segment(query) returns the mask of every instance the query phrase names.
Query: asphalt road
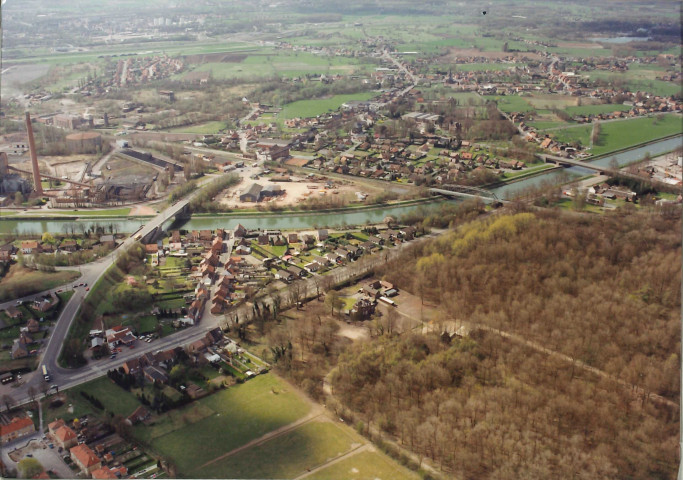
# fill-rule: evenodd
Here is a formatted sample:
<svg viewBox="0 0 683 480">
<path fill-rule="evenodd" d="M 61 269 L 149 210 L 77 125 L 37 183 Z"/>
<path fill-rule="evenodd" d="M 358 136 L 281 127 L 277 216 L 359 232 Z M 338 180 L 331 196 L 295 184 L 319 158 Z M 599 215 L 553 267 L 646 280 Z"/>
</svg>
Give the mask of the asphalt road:
<svg viewBox="0 0 683 480">
<path fill-rule="evenodd" d="M 64 307 L 49 337 L 47 345 L 42 351 L 39 365 L 46 365 L 48 372 L 52 378 L 49 384 L 56 384 L 61 388 L 81 383 L 100 375 L 107 370 L 96 367 L 87 367 L 77 370 L 66 369 L 59 366 L 57 361 L 70 327 L 83 300 L 93 293 L 82 287 L 77 287 L 74 294 Z M 195 192 L 186 198 L 173 204 L 148 222 L 145 226 L 125 240 L 115 251 L 95 262 L 80 267 L 82 274 L 77 283 L 87 283 L 89 287 L 94 285 L 117 259 L 119 252 L 124 251 L 135 243 L 137 239 L 146 235 L 180 212 L 196 196 L 202 191 L 199 187 Z M 8 394 L 21 404 L 29 400 L 28 389 L 32 386 L 38 393 L 45 383 L 40 366 L 36 371 L 23 375 L 22 383 L 19 387 L 14 383 L 0 386 L 0 395 Z M 56 288 L 51 290 L 23 298 L 18 300 L 27 301 L 32 300 L 46 293 L 61 289 Z M 129 356 L 122 355 L 119 360 L 119 364 L 137 354 L 131 351 Z M 201 183 L 200 187 L 216 178 L 210 175 Z M 1 304 L 0 308 L 15 304 L 17 300 Z M 145 348 L 142 352 L 152 350 L 151 344 L 145 344 L 150 348 Z M 137 356 L 141 353 L 138 349 Z"/>
<path fill-rule="evenodd" d="M 115 359 L 107 358 L 89 362 L 85 367 L 77 369 L 68 369 L 60 367 L 57 361 L 70 327 L 82 302 L 91 292 L 86 292 L 84 287 L 76 287 L 76 292 L 65 306 L 55 325 L 44 350 L 39 365 L 45 365 L 51 377 L 50 385 L 58 385 L 60 389 L 68 388 L 105 375 L 108 370 L 119 367 L 126 361 L 146 353 L 189 344 L 204 336 L 208 330 L 215 328 L 224 317 L 211 315 L 208 308 L 199 324 L 150 343 L 137 341 L 134 349 L 124 348 Z M 116 260 L 119 252 L 126 249 L 137 241 L 136 239 L 147 234 L 181 211 L 202 189 L 198 190 L 186 199 L 172 205 L 151 220 L 140 230 L 128 238 L 112 253 L 93 263 L 81 267 L 83 274 L 78 283 L 85 282 L 90 286 L 94 285 L 97 281 Z M 368 271 L 396 256 L 413 241 L 371 256 L 365 256 L 360 259 L 330 273 L 336 283 L 342 283 L 355 276 L 363 275 Z M 36 392 L 41 392 L 46 384 L 40 368 L 35 371 L 24 375 L 21 384 L 13 383 L 0 386 L 0 395 L 9 394 L 18 404 L 30 401 L 28 390 L 32 386 Z M 280 295 L 282 307 L 290 303 L 288 292 L 289 287 L 269 295 L 263 296 L 258 300 L 271 306 L 274 295 Z M 238 315 L 243 320 L 251 315 L 251 304 L 245 304 L 229 312 L 228 316 Z M 305 284 L 305 290 L 309 297 L 316 293 L 315 285 L 316 277 L 310 277 L 296 282 Z M 213 179 L 209 177 L 203 184 Z"/>
</svg>

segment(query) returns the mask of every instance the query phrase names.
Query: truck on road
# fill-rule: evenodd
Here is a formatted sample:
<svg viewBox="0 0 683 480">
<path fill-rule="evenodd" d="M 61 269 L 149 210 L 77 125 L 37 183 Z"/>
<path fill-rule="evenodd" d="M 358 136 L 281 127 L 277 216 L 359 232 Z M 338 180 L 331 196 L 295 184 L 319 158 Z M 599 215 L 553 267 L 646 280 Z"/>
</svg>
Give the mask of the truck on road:
<svg viewBox="0 0 683 480">
<path fill-rule="evenodd" d="M 47 382 L 51 381 L 51 378 L 45 365 L 42 365 L 42 371 L 45 381 Z"/>
</svg>

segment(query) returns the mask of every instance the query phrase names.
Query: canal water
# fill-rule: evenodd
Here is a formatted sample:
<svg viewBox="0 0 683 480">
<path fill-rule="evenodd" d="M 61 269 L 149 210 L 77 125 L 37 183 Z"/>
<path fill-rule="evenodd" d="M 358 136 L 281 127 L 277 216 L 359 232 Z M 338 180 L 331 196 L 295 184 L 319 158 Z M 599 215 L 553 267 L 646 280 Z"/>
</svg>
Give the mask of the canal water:
<svg viewBox="0 0 683 480">
<path fill-rule="evenodd" d="M 347 212 L 323 213 L 284 214 L 278 215 L 256 213 L 252 216 L 239 216 L 231 217 L 227 215 L 206 217 L 196 216 L 183 223 L 176 223 L 173 227 L 191 230 L 212 229 L 221 228 L 232 229 L 239 223 L 249 229 L 309 229 L 321 227 L 340 227 L 348 225 L 363 225 L 371 223 L 380 223 L 388 216 L 398 217 L 421 206 L 436 205 L 444 200 L 436 200 L 431 203 L 424 203 L 417 205 L 409 205 L 371 209 Z M 91 219 L 75 220 L 40 220 L 28 219 L 0 221 L 0 234 L 14 233 L 21 234 L 50 232 L 57 233 L 64 233 L 72 224 L 76 225 L 75 232 L 100 226 L 109 234 L 109 225 L 113 226 L 115 231 L 121 233 L 132 233 L 145 224 L 146 219 L 101 219 L 97 221 Z"/>
<path fill-rule="evenodd" d="M 362 225 L 370 223 L 380 223 L 388 216 L 398 217 L 417 208 L 438 204 L 441 200 L 428 204 L 388 207 L 347 212 L 286 214 L 277 215 L 267 214 L 233 217 L 228 216 L 194 217 L 181 225 L 175 225 L 175 228 L 194 230 L 223 228 L 232 229 L 239 223 L 250 229 L 308 229 L 322 227 L 340 227 L 348 225 Z M 119 233 L 131 233 L 143 226 L 147 219 L 104 219 L 96 220 L 83 218 L 83 220 L 49 220 L 43 221 L 35 219 L 7 220 L 0 221 L 0 233 L 34 234 L 46 232 L 65 233 L 70 224 L 77 224 L 75 231 L 103 227 L 108 234 L 110 224 Z M 579 166 L 552 171 L 499 187 L 491 190 L 501 199 L 508 199 L 526 188 L 563 181 L 567 181 L 595 173 Z M 648 153 L 653 157 L 675 149 L 681 146 L 681 137 L 676 137 L 613 155 L 591 162 L 597 165 L 607 167 L 614 157 L 621 166 L 640 160 Z"/>
<path fill-rule="evenodd" d="M 588 175 L 594 174 L 594 171 L 579 167 L 572 167 L 552 171 L 547 173 L 532 177 L 502 186 L 491 190 L 501 199 L 510 199 L 517 193 L 529 187 L 535 187 L 549 183 L 557 183 L 563 180 L 568 181 Z M 674 150 L 682 145 L 682 137 L 678 137 L 672 138 L 612 155 L 593 161 L 588 162 L 592 164 L 603 167 L 608 167 L 612 159 L 616 159 L 619 166 L 624 166 L 640 160 L 648 154 L 652 157 Z"/>
</svg>

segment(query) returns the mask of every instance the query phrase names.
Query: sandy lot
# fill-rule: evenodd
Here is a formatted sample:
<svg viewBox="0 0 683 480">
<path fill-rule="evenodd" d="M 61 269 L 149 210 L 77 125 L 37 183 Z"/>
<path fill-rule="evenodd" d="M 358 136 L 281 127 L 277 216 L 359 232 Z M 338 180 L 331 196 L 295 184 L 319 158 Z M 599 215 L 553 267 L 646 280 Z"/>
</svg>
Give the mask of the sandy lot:
<svg viewBox="0 0 683 480">
<path fill-rule="evenodd" d="M 292 176 L 292 182 L 271 182 L 267 178 L 263 178 L 256 180 L 247 179 L 235 187 L 227 190 L 220 198 L 220 202 L 230 208 L 253 208 L 258 205 L 266 205 L 288 206 L 295 205 L 309 198 L 334 197 L 348 197 L 352 196 L 355 200 L 355 192 L 359 191 L 357 186 L 351 185 L 339 185 L 335 184 L 333 188 L 329 189 L 325 188 L 325 182 L 318 182 L 307 180 L 301 177 Z M 252 202 L 241 202 L 239 196 L 250 187 L 254 182 L 264 187 L 268 185 L 280 185 L 285 192 L 283 195 L 271 199 L 267 199 L 256 204 Z"/>
</svg>

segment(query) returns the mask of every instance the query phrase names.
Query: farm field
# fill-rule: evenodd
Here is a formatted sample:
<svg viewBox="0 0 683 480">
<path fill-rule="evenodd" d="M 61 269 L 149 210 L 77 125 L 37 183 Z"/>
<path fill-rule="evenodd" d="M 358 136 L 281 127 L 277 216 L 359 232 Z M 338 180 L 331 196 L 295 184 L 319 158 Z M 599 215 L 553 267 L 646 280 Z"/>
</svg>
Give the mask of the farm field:
<svg viewBox="0 0 683 480">
<path fill-rule="evenodd" d="M 634 145 L 677 133 L 681 133 L 681 115 L 669 114 L 661 116 L 661 120 L 657 117 L 638 118 L 629 120 L 604 123 L 601 126 L 601 134 L 599 139 L 594 146 L 592 153 L 598 155 L 619 149 L 629 147 Z"/>
<path fill-rule="evenodd" d="M 285 105 L 279 116 L 284 119 L 300 117 L 312 117 L 329 111 L 338 109 L 345 102 L 354 100 L 363 101 L 373 98 L 376 94 L 373 92 L 361 92 L 353 94 L 335 95 L 327 98 L 307 100 L 302 100 Z"/>
<path fill-rule="evenodd" d="M 288 54 L 280 51 L 267 52 L 249 55 L 243 58 L 237 58 L 231 62 L 210 62 L 199 65 L 194 71 L 199 72 L 211 72 L 212 76 L 218 79 L 235 78 L 263 77 L 284 76 L 291 77 L 312 74 L 348 74 L 366 71 L 371 66 L 360 63 L 358 60 L 350 58 L 322 56 L 305 53 Z"/>
</svg>

